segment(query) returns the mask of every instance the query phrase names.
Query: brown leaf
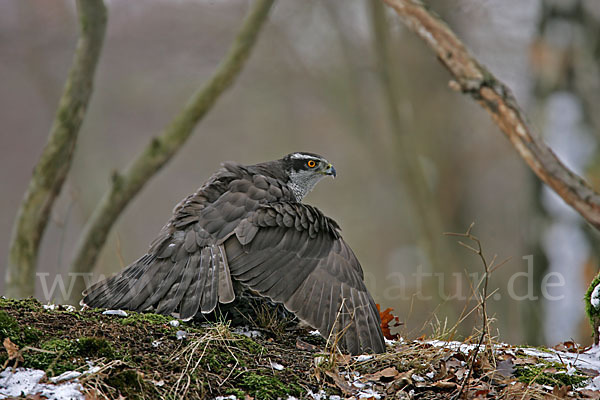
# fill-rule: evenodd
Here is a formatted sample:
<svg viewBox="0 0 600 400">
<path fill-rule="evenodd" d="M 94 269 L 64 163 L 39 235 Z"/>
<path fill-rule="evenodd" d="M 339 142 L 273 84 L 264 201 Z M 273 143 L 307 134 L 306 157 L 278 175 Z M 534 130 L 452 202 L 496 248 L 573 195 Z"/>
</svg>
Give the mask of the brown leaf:
<svg viewBox="0 0 600 400">
<path fill-rule="evenodd" d="M 378 381 L 380 380 L 388 382 L 394 379 L 399 376 L 399 373 L 395 367 L 390 367 L 383 369 L 372 374 L 364 375 L 363 379 L 367 381 Z"/>
<path fill-rule="evenodd" d="M 398 339 L 398 334 L 391 334 L 390 328 L 401 326 L 402 324 L 397 316 L 395 316 L 391 313 L 393 310 L 392 308 L 388 308 L 382 312 L 379 304 L 376 304 L 377 309 L 379 312 L 381 320 L 381 327 L 384 337 L 390 340 L 394 340 Z"/>
<path fill-rule="evenodd" d="M 577 391 L 578 393 L 586 398 L 595 399 L 597 400 L 600 399 L 600 392 L 594 390 L 586 389 L 581 389 Z"/>
<path fill-rule="evenodd" d="M 355 392 L 354 388 L 347 382 L 336 372 L 325 370 L 325 374 L 331 378 L 339 389 L 346 394 L 351 394 Z"/>
<path fill-rule="evenodd" d="M 442 389 L 454 389 L 458 387 L 457 383 L 448 381 L 440 381 L 433 383 L 432 386 Z"/>
<path fill-rule="evenodd" d="M 573 353 L 582 353 L 589 349 L 576 343 L 573 341 L 566 341 L 561 343 L 560 343 L 553 347 L 555 350 Z"/>
<path fill-rule="evenodd" d="M 552 395 L 558 398 L 566 398 L 567 394 L 571 389 L 571 385 L 564 385 L 560 387 L 556 386 L 555 386 L 552 391 Z"/>
<path fill-rule="evenodd" d="M 296 343 L 296 348 L 307 351 L 314 352 L 320 351 L 320 348 L 314 345 L 304 341 L 299 338 L 297 338 Z"/>
<path fill-rule="evenodd" d="M 19 347 L 10 340 L 10 338 L 6 337 L 3 342 L 3 345 L 6 350 L 8 354 L 8 360 L 6 361 L 15 360 L 18 362 L 23 362 L 24 360 L 22 356 L 19 351 Z"/>
</svg>

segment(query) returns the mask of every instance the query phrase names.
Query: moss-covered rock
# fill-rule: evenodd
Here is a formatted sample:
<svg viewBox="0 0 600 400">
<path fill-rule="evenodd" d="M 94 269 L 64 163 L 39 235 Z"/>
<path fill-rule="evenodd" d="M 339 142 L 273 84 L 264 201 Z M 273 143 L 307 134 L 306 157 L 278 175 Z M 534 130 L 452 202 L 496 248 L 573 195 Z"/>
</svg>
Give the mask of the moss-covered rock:
<svg viewBox="0 0 600 400">
<path fill-rule="evenodd" d="M 594 343 L 597 345 L 599 344 L 600 336 L 599 330 L 600 326 L 600 272 L 593 280 L 589 286 L 587 291 L 584 297 L 586 313 L 593 330 Z"/>
<path fill-rule="evenodd" d="M 571 386 L 576 387 L 580 386 L 590 379 L 588 376 L 582 375 L 576 372 L 572 373 L 569 373 L 564 365 L 557 363 L 545 362 L 541 362 L 535 365 L 516 366 L 514 373 L 518 380 L 519 381 L 527 384 L 536 383 L 543 385 L 555 386 L 559 387 L 566 386 Z"/>
</svg>

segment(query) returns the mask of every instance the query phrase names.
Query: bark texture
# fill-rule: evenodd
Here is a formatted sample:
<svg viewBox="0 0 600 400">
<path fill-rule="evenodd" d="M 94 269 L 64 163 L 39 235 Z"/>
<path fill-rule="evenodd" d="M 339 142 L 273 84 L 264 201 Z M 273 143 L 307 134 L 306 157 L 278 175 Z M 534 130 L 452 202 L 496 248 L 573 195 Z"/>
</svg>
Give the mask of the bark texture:
<svg viewBox="0 0 600 400">
<path fill-rule="evenodd" d="M 78 0 L 77 5 L 80 33 L 74 58 L 59 104 L 47 143 L 35 168 L 25 196 L 17 214 L 10 245 L 6 277 L 6 295 L 10 297 L 25 297 L 34 295 L 35 285 L 35 273 L 40 243 L 49 219 L 51 209 L 60 191 L 70 167 L 76 144 L 78 133 L 82 124 L 93 89 L 93 81 L 105 34 L 107 17 L 107 13 L 103 0 Z"/>
</svg>

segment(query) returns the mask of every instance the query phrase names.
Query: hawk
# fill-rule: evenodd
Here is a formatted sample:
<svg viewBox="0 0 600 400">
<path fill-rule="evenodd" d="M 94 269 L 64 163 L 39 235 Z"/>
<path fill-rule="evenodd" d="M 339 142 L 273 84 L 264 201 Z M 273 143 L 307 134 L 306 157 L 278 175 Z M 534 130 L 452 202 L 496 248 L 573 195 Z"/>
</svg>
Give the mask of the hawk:
<svg viewBox="0 0 600 400">
<path fill-rule="evenodd" d="M 139 311 L 151 310 L 163 314 L 178 313 L 180 319 L 189 320 L 199 313 L 207 314 L 215 310 L 218 303 L 230 303 L 235 299 L 234 282 L 284 306 L 301 320 L 319 331 L 324 338 L 339 339 L 338 344 L 349 353 L 384 352 L 385 346 L 378 310 L 363 281 L 363 271 L 357 258 L 341 236 L 338 224 L 315 207 L 302 203 L 303 198 L 326 176 L 336 177 L 336 170 L 326 159 L 314 153 L 296 152 L 277 160 L 246 166 L 228 161 L 198 190 L 183 200 L 174 208 L 173 215 L 150 246 L 149 251 L 118 274 L 96 284 L 84 291 L 82 303 L 86 306 Z"/>
</svg>

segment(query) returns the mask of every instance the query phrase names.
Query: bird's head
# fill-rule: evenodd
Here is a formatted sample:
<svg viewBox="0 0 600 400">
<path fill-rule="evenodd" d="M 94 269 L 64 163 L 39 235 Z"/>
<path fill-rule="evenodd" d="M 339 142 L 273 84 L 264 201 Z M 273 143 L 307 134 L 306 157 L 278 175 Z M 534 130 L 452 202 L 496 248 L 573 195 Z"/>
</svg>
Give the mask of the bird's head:
<svg viewBox="0 0 600 400">
<path fill-rule="evenodd" d="M 297 201 L 301 201 L 304 196 L 309 193 L 320 180 L 327 176 L 336 177 L 336 171 L 331 163 L 321 156 L 313 153 L 301 152 L 297 152 L 286 155 L 281 161 L 284 169 L 289 178 L 288 185 L 295 194 Z"/>
</svg>

